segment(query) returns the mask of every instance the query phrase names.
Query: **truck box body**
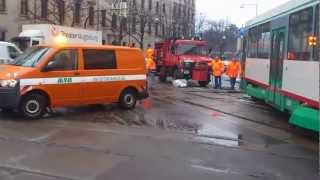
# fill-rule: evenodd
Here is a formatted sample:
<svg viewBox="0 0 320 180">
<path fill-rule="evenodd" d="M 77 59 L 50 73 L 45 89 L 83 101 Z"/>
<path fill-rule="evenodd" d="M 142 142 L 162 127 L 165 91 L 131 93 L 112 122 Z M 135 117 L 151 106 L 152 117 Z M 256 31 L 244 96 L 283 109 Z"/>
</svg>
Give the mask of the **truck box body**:
<svg viewBox="0 0 320 180">
<path fill-rule="evenodd" d="M 28 25 L 22 25 L 22 31 L 18 37 L 12 39 L 12 41 L 16 43 L 23 50 L 33 45 L 51 44 L 55 43 L 55 38 L 59 35 L 63 35 L 66 39 L 66 44 L 74 44 L 97 45 L 102 45 L 102 31 L 96 31 L 78 28 L 69 27 L 49 24 L 30 24 Z"/>
</svg>

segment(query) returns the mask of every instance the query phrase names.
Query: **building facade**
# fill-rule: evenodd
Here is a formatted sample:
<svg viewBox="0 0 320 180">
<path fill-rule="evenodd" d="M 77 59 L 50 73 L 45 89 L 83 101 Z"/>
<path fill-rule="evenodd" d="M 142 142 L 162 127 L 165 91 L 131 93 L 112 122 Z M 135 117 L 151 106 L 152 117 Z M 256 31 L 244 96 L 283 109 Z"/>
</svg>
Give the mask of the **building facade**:
<svg viewBox="0 0 320 180">
<path fill-rule="evenodd" d="M 55 24 L 80 28 L 91 29 L 102 31 L 103 37 L 104 44 L 131 44 L 135 42 L 136 46 L 146 47 L 146 44 L 153 43 L 160 40 L 165 39 L 183 37 L 188 38 L 194 35 L 195 13 L 195 0 L 0 0 L 0 41 L 10 41 L 11 38 L 18 36 L 22 29 L 22 24 Z"/>
</svg>

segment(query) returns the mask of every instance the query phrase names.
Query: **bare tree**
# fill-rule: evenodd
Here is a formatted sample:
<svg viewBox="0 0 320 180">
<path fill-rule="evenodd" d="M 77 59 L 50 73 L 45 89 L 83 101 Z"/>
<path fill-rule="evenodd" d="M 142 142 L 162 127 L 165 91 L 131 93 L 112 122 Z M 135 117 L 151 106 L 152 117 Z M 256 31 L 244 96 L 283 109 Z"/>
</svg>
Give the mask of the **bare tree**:
<svg viewBox="0 0 320 180">
<path fill-rule="evenodd" d="M 196 17 L 195 28 L 195 33 L 198 37 L 202 37 L 203 36 L 203 32 L 204 32 L 207 26 L 208 22 L 208 21 L 205 15 L 201 14 L 200 14 Z"/>
<path fill-rule="evenodd" d="M 203 17 L 200 17 L 196 25 L 197 34 L 202 35 L 203 39 L 207 40 L 214 53 L 217 55 L 218 54 L 222 55 L 226 52 L 235 52 L 236 50 L 237 39 L 239 30 L 237 26 L 233 24 L 232 24 L 226 20 L 212 21 L 214 20 L 207 20 Z"/>
</svg>

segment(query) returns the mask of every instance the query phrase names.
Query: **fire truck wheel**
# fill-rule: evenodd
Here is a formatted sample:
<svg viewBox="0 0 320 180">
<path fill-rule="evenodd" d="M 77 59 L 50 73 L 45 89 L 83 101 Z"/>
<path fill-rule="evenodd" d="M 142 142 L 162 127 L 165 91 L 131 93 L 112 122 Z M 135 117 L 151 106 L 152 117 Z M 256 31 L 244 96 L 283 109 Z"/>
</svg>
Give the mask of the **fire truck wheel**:
<svg viewBox="0 0 320 180">
<path fill-rule="evenodd" d="M 209 81 L 199 81 L 199 85 L 202 87 L 206 87 L 209 83 Z"/>
</svg>

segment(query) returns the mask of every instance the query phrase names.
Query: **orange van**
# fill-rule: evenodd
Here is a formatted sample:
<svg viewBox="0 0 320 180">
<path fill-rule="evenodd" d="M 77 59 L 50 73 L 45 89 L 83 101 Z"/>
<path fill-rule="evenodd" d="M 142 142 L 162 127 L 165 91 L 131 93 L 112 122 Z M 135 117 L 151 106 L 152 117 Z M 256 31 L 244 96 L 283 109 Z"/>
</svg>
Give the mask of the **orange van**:
<svg viewBox="0 0 320 180">
<path fill-rule="evenodd" d="M 86 46 L 66 45 L 64 46 L 41 46 L 33 47 L 29 49 L 10 64 L 0 66 L 0 108 L 4 110 L 17 110 L 25 117 L 33 119 L 40 118 L 46 111 L 47 107 L 77 106 L 82 105 L 111 103 L 118 102 L 122 108 L 131 109 L 135 107 L 137 100 L 148 98 L 145 63 L 143 54 L 140 49 L 114 46 Z"/>
</svg>

